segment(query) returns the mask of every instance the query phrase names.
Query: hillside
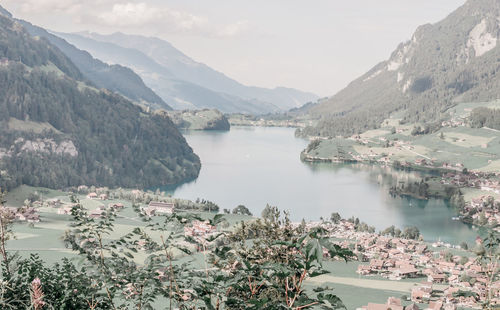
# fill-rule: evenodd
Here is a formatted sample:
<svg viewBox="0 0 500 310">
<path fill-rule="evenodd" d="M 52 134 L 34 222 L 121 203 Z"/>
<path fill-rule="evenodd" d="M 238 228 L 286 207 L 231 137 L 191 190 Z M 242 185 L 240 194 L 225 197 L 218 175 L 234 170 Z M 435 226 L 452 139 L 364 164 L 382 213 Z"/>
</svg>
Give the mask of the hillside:
<svg viewBox="0 0 500 310">
<path fill-rule="evenodd" d="M 46 31 L 45 29 L 35 26 L 28 22 L 22 20 L 18 20 L 32 36 L 44 37 L 51 43 L 57 47 L 75 64 L 85 77 L 99 88 L 105 88 L 116 92 L 138 103 L 142 103 L 153 108 L 171 109 L 171 107 L 147 86 L 139 76 L 129 68 L 119 65 L 109 65 L 99 60 L 94 58 L 87 52 L 78 49 L 64 40 Z"/>
<path fill-rule="evenodd" d="M 86 83 L 85 77 L 71 61 L 59 49 L 43 38 L 31 36 L 18 22 L 1 13 L 0 21 L 0 188 L 11 188 L 21 184 L 59 188 L 83 184 L 132 187 L 144 187 L 182 182 L 197 176 L 200 168 L 200 161 L 168 117 L 147 114 L 138 106 L 121 96 L 106 90 L 98 90 Z"/>
<path fill-rule="evenodd" d="M 306 129 L 303 134 L 328 136 L 347 135 L 378 127 L 381 122 L 392 114 L 398 114 L 403 122 L 435 121 L 441 119 L 448 109 L 462 102 L 488 101 L 500 98 L 500 48 L 497 44 L 500 32 L 500 2 L 493 0 L 470 0 L 439 23 L 420 26 L 409 41 L 400 44 L 387 61 L 382 62 L 325 102 L 312 108 L 309 113 L 312 117 L 321 119 L 318 126 Z"/>
<path fill-rule="evenodd" d="M 122 56 L 109 53 L 109 45 L 101 45 L 106 43 L 130 50 L 140 51 L 142 54 L 169 71 L 178 83 L 182 81 L 191 87 L 195 86 L 218 94 L 229 101 L 240 101 L 237 107 L 226 109 L 222 106 L 220 110 L 227 113 L 244 112 L 245 106 L 255 106 L 253 113 L 264 113 L 289 110 L 310 101 L 315 101 L 318 97 L 313 94 L 287 88 L 280 87 L 273 89 L 246 86 L 203 64 L 195 61 L 181 52 L 166 41 L 154 38 L 117 33 L 110 35 L 101 35 L 94 33 L 82 33 L 78 34 L 59 34 L 64 38 L 78 46 L 89 51 L 96 56 L 108 62 L 125 64 L 137 68 L 136 60 L 128 59 L 117 60 Z M 199 104 L 195 101 L 196 97 L 187 100 L 200 108 Z M 146 80 L 146 72 L 141 75 Z M 168 96 L 169 92 L 163 91 L 164 95 Z M 213 104 L 210 108 L 219 108 Z M 139 68 L 137 72 L 144 71 Z"/>
</svg>

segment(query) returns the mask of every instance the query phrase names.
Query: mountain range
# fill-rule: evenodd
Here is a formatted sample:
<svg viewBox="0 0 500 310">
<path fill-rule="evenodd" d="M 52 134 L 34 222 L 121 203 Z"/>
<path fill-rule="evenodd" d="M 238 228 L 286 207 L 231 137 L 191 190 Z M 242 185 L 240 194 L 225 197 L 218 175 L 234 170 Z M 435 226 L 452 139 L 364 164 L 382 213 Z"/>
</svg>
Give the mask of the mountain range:
<svg viewBox="0 0 500 310">
<path fill-rule="evenodd" d="M 430 122 L 437 121 L 451 108 L 461 102 L 489 101 L 500 97 L 500 2 L 496 0 L 469 0 L 462 6 L 438 23 L 420 26 L 408 41 L 400 44 L 387 60 L 380 63 L 323 103 L 312 106 L 308 111 L 309 115 L 320 119 L 317 126 L 306 128 L 304 134 L 331 136 L 357 133 L 379 126 L 382 121 L 391 115 L 397 115 L 404 122 Z"/>
<path fill-rule="evenodd" d="M 228 113 L 250 113 L 257 114 L 284 111 L 298 107 L 305 103 L 319 99 L 316 95 L 288 88 L 280 87 L 273 89 L 246 86 L 209 67 L 190 58 L 167 42 L 161 39 L 120 33 L 106 35 L 85 32 L 81 33 L 55 33 L 77 47 L 89 52 L 95 57 L 111 64 L 119 64 L 132 68 L 145 82 L 150 87 L 175 109 L 183 109 L 215 108 Z"/>
</svg>

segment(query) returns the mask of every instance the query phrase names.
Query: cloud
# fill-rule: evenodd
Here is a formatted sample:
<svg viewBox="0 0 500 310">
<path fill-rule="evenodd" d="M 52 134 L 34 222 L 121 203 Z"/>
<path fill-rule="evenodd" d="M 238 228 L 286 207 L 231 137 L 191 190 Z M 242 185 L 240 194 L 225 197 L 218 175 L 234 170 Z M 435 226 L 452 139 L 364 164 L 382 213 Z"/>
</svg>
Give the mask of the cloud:
<svg viewBox="0 0 500 310">
<path fill-rule="evenodd" d="M 56 12 L 73 14 L 78 12 L 82 7 L 81 1 L 77 0 L 23 0 L 17 1 L 19 5 L 20 3 L 20 8 L 23 13 L 43 13 Z"/>
<path fill-rule="evenodd" d="M 94 16 L 95 22 L 99 23 L 106 26 L 124 28 L 131 27 L 135 28 L 140 27 L 149 28 L 154 27 L 162 32 L 175 33 L 179 33 L 208 36 L 227 37 L 235 36 L 244 32 L 248 27 L 247 21 L 240 21 L 233 24 L 225 25 L 219 25 L 211 22 L 208 18 L 177 10 L 164 6 L 152 6 L 145 2 L 133 3 L 135 2 L 126 2 L 124 3 L 114 3 L 111 8 Z"/>
<path fill-rule="evenodd" d="M 112 6 L 111 10 L 102 13 L 97 16 L 98 20 L 103 24 L 111 26 L 138 26 L 159 25 L 168 26 L 169 30 L 180 31 L 190 31 L 200 29 L 207 23 L 206 19 L 184 12 L 179 11 L 164 7 L 163 8 L 150 6 L 144 2 L 138 3 L 117 3 Z"/>
<path fill-rule="evenodd" d="M 61 15 L 76 24 L 89 27 L 100 26 L 112 31 L 125 31 L 130 30 L 136 32 L 140 30 L 146 33 L 155 32 L 159 34 L 168 33 L 183 34 L 216 37 L 233 37 L 246 33 L 249 28 L 248 21 L 237 21 L 233 23 L 223 24 L 203 16 L 199 16 L 183 10 L 174 9 L 161 2 L 155 4 L 150 0 L 28 0 L 3 0 L 3 2 L 18 10 L 22 15 L 34 17 L 52 15 L 56 18 Z"/>
<path fill-rule="evenodd" d="M 218 36 L 227 37 L 235 36 L 242 33 L 247 32 L 245 31 L 249 28 L 249 24 L 246 20 L 244 21 L 240 21 L 233 24 L 228 25 L 218 30 Z"/>
</svg>

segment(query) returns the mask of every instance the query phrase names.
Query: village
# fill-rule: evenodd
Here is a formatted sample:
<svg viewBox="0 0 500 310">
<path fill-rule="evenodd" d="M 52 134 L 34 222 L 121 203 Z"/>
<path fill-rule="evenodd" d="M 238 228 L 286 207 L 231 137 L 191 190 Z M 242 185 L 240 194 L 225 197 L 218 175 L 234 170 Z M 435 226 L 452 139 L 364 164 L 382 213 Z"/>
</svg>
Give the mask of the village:
<svg viewBox="0 0 500 310">
<path fill-rule="evenodd" d="M 482 309 L 482 304 L 487 298 L 491 298 L 492 303 L 500 306 L 500 281 L 491 282 L 491 274 L 498 271 L 498 261 L 493 265 L 485 265 L 480 263 L 474 255 L 453 255 L 451 249 L 460 249 L 460 246 L 455 246 L 438 241 L 431 244 L 420 241 L 381 235 L 376 233 L 356 232 L 355 224 L 347 220 L 340 220 L 337 225 L 330 222 L 315 222 L 307 223 L 307 229 L 320 226 L 328 231 L 331 238 L 344 241 L 337 242 L 343 247 L 351 248 L 360 262 L 367 262 L 358 266 L 357 273 L 364 277 L 382 277 L 394 281 L 400 281 L 406 279 L 412 279 L 417 282 L 408 294 L 407 301 L 412 301 L 410 305 L 403 308 L 401 298 L 391 297 L 386 304 L 371 303 L 359 309 L 374 310 L 402 309 L 447 310 L 460 308 L 475 309 Z M 483 248 L 483 241 L 479 236 L 476 240 L 476 247 Z M 428 307 L 421 308 L 420 304 L 427 304 Z"/>
</svg>

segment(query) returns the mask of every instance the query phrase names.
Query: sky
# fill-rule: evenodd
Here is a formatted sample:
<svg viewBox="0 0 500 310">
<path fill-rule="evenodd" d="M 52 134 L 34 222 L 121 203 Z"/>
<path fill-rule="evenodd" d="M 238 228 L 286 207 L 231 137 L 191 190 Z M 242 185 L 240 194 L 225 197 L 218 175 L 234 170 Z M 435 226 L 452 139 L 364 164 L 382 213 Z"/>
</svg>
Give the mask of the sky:
<svg viewBox="0 0 500 310">
<path fill-rule="evenodd" d="M 159 37 L 168 41 L 187 55 L 247 85 L 273 88 L 279 86 L 290 87 L 312 92 L 322 96 L 331 96 L 381 61 L 386 60 L 399 43 L 408 40 L 419 25 L 438 22 L 465 2 L 465 0 L 277 0 L 0 0 L 0 4 L 15 16 L 51 30 L 63 32 L 91 31 L 107 34 L 119 31 L 125 33 Z"/>
</svg>

